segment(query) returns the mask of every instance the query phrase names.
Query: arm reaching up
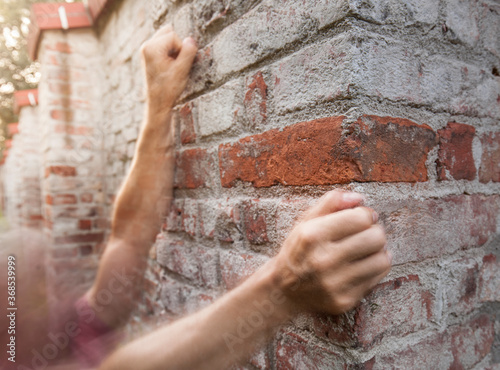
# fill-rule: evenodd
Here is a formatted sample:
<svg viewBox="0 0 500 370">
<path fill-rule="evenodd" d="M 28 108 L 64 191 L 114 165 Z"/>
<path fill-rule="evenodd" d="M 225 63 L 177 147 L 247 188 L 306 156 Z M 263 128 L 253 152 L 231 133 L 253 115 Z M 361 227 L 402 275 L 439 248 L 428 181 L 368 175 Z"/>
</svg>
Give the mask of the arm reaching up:
<svg viewBox="0 0 500 370">
<path fill-rule="evenodd" d="M 129 172 L 117 196 L 112 217 L 112 226 L 110 238 L 101 260 L 96 280 L 93 286 L 86 295 L 90 305 L 102 321 L 110 327 L 117 327 L 126 322 L 135 305 L 136 299 L 142 287 L 141 281 L 145 270 L 147 254 L 160 228 L 162 212 L 166 209 L 172 196 L 174 169 L 174 128 L 172 122 L 172 108 L 186 85 L 189 73 L 197 51 L 196 42 L 190 38 L 181 41 L 169 25 L 158 31 L 141 49 L 147 86 L 147 101 L 145 117 L 137 143 L 135 155 Z M 111 302 L 101 305 L 99 301 L 99 292 L 112 291 Z M 111 285 L 116 279 L 121 276 L 122 285 L 111 290 Z"/>
</svg>

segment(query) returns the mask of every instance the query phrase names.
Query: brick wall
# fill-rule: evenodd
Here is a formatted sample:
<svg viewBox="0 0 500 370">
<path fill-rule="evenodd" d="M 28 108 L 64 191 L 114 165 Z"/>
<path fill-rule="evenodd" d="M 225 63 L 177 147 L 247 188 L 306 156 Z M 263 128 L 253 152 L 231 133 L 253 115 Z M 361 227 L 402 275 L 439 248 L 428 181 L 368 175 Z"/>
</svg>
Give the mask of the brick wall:
<svg viewBox="0 0 500 370">
<path fill-rule="evenodd" d="M 56 302 L 64 297 L 81 295 L 93 280 L 98 261 L 98 255 L 104 241 L 106 224 L 105 219 L 106 211 L 104 201 L 102 148 L 104 143 L 101 127 L 102 108 L 101 103 L 101 69 L 100 46 L 92 28 L 70 30 L 70 32 L 59 30 L 44 31 L 39 43 L 38 58 L 42 66 L 41 70 L 42 76 L 39 86 L 40 96 L 40 121 L 43 128 L 42 137 L 43 164 L 42 195 L 44 206 L 45 232 L 49 235 L 52 247 L 48 279 L 50 296 Z"/>
<path fill-rule="evenodd" d="M 337 188 L 363 192 L 385 226 L 395 263 L 392 272 L 357 309 L 342 316 L 303 315 L 278 332 L 269 345 L 253 357 L 248 368 L 492 368 L 500 364 L 499 268 L 500 182 L 500 8 L 495 1 L 312 0 L 305 5 L 303 1 L 239 0 L 146 1 L 125 0 L 94 4 L 92 9 L 105 9 L 91 29 L 43 32 L 38 54 L 44 78 L 40 86 L 40 116 L 44 126 L 45 194 L 50 196 L 45 215 L 65 252 L 62 265 L 83 269 L 88 282 L 95 264 L 85 262 L 86 244 L 93 252 L 103 236 L 115 193 L 130 164 L 144 108 L 143 82 L 138 48 L 162 23 L 172 23 L 181 37 L 193 34 L 201 46 L 188 87 L 176 109 L 177 158 L 175 199 L 153 249 L 144 298 L 129 327 L 132 336 L 208 304 L 255 270 L 277 252 L 300 213 L 328 189 Z M 102 142 L 102 151 L 92 145 L 91 160 L 67 162 L 66 150 L 74 151 L 79 139 Z M 57 132 L 61 120 L 65 124 L 63 132 Z M 69 139 L 74 146 L 63 149 Z"/>
</svg>

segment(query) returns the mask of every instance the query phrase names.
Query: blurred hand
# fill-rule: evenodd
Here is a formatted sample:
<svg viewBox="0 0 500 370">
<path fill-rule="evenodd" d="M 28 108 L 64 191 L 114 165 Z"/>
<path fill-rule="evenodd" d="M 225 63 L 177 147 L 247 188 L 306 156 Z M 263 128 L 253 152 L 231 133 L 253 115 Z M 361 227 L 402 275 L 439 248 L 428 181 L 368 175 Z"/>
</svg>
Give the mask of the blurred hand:
<svg viewBox="0 0 500 370">
<path fill-rule="evenodd" d="M 386 240 L 384 229 L 377 224 L 378 216 L 372 209 L 359 206 L 363 198 L 358 194 L 333 191 L 326 194 L 306 215 L 303 221 L 295 227 L 287 239 L 276 259 L 277 276 L 281 281 L 284 292 L 294 308 L 303 311 L 311 311 L 340 314 L 354 308 L 359 302 L 390 270 L 392 258 L 391 253 L 385 250 Z"/>
<path fill-rule="evenodd" d="M 173 106 L 185 87 L 187 82 L 189 73 L 198 49 L 195 40 L 189 37 L 181 41 L 170 25 L 167 25 L 156 32 L 152 38 L 143 44 L 141 51 L 145 70 L 149 102 L 159 109 L 170 108 Z"/>
</svg>

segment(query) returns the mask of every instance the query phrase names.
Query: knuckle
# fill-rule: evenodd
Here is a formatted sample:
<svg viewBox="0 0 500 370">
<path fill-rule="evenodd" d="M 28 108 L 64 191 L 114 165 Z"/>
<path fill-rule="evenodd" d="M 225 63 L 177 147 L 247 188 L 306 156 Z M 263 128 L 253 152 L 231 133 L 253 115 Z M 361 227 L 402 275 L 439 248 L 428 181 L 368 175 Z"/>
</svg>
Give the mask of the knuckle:
<svg viewBox="0 0 500 370">
<path fill-rule="evenodd" d="M 354 210 L 356 216 L 356 220 L 360 227 L 367 229 L 372 226 L 373 222 L 373 212 L 374 211 L 369 208 L 363 207 L 356 207 Z"/>
<path fill-rule="evenodd" d="M 338 311 L 343 313 L 348 311 L 355 307 L 357 303 L 357 300 L 353 297 L 347 294 L 346 295 L 342 295 L 338 296 L 333 299 L 333 304 Z"/>
<path fill-rule="evenodd" d="M 313 227 L 308 223 L 304 223 L 298 226 L 298 236 L 300 244 L 305 246 L 309 246 L 315 243 L 316 241 L 316 233 Z"/>
<path fill-rule="evenodd" d="M 379 225 L 375 225 L 371 227 L 371 234 L 372 232 L 371 238 L 376 245 L 382 247 L 387 243 L 387 239 L 385 231 L 383 227 Z"/>
</svg>

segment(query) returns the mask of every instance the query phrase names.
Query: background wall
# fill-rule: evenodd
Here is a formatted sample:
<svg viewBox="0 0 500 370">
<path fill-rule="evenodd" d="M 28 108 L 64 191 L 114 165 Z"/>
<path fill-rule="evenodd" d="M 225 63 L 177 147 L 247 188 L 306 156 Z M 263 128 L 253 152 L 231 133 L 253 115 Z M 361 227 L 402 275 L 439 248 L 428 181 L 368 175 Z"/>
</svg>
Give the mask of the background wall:
<svg viewBox="0 0 500 370">
<path fill-rule="evenodd" d="M 131 337 L 206 305 L 245 278 L 276 253 L 302 211 L 333 187 L 365 193 L 386 228 L 395 263 L 392 272 L 357 309 L 342 316 L 303 315 L 278 332 L 274 340 L 251 359 L 247 368 L 496 368 L 500 362 L 500 239 L 499 234 L 500 183 L 500 5 L 490 0 L 392 1 L 319 0 L 259 1 L 224 0 L 150 1 L 113 1 L 92 28 L 44 32 L 38 57 L 45 73 L 40 88 L 42 115 L 51 112 L 48 90 L 59 72 L 49 72 L 50 60 L 71 60 L 60 94 L 67 100 L 62 117 L 77 133 L 80 127 L 92 127 L 82 135 L 92 139 L 87 148 L 92 158 L 74 166 L 77 175 L 85 178 L 71 207 L 80 215 L 89 199 L 97 214 L 75 218 L 75 224 L 52 218 L 53 227 L 70 236 L 89 218 L 91 228 L 76 235 L 104 234 L 115 194 L 130 164 L 144 108 L 144 82 L 140 68 L 139 47 L 161 24 L 172 23 L 181 37 L 193 35 L 201 47 L 188 86 L 176 110 L 177 159 L 175 199 L 152 251 L 146 293 L 128 329 Z M 46 180 L 56 187 L 67 181 L 68 173 L 55 171 Z M 100 239 L 91 241 L 89 255 L 96 261 Z M 84 255 L 81 251 L 70 258 L 75 268 Z M 81 99 L 78 91 L 87 91 L 91 99 Z M 55 150 L 45 144 L 45 153 L 50 156 Z M 91 102 L 81 111 L 82 100 Z"/>
</svg>

